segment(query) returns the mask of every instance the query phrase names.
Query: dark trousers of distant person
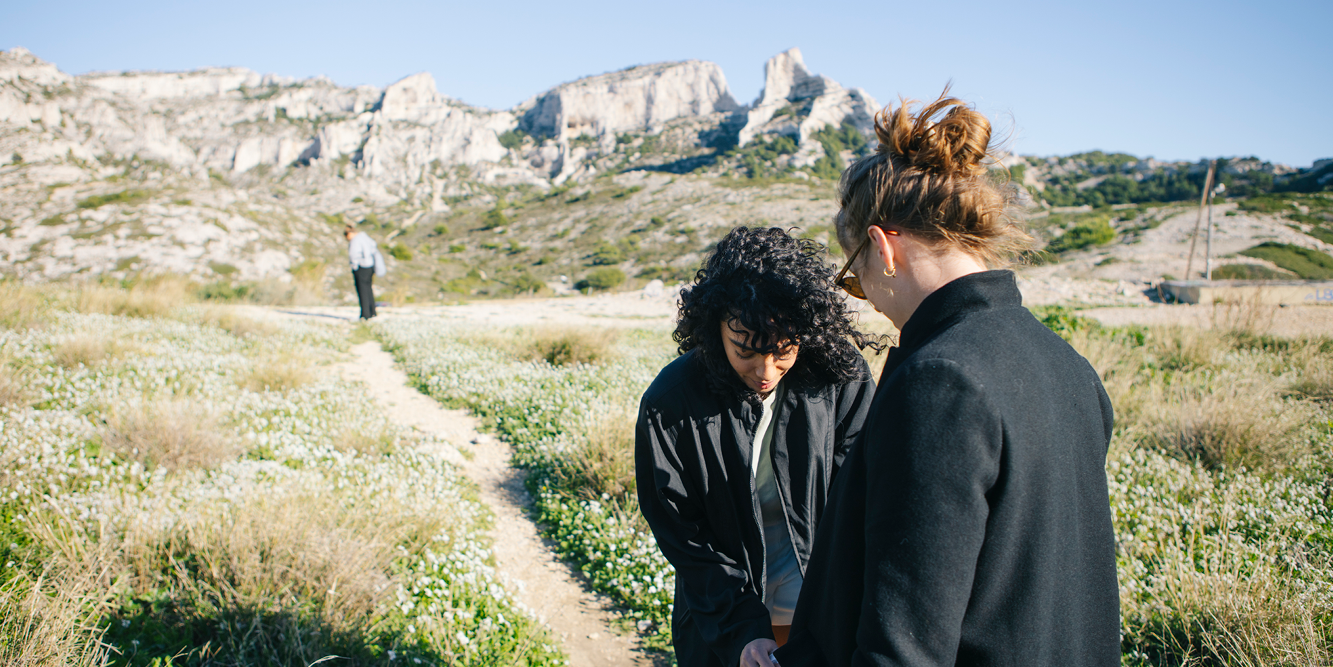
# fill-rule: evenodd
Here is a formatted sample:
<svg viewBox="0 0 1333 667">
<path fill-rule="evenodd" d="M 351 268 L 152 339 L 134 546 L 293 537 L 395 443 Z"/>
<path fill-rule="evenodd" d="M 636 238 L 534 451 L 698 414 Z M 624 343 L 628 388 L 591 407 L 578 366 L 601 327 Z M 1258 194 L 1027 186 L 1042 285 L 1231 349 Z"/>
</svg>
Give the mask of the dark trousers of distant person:
<svg viewBox="0 0 1333 667">
<path fill-rule="evenodd" d="M 360 267 L 353 271 L 354 282 L 361 310 L 360 318 L 364 320 L 372 318 L 376 315 L 375 308 L 375 303 L 372 286 L 372 281 L 374 274 L 374 267 Z"/>
</svg>

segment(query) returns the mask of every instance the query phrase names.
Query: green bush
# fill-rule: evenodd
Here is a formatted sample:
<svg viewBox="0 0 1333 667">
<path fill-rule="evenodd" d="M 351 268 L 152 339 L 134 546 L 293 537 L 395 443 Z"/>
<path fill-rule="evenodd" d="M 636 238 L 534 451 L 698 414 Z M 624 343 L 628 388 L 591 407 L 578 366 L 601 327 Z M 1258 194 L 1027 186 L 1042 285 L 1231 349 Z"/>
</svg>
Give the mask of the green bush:
<svg viewBox="0 0 1333 667">
<path fill-rule="evenodd" d="M 524 131 L 517 129 L 507 131 L 497 136 L 499 143 L 505 148 L 509 150 L 513 150 L 520 147 L 525 137 L 528 136 Z"/>
<path fill-rule="evenodd" d="M 1294 212 L 1291 201 L 1281 195 L 1260 195 L 1243 200 L 1237 205 L 1240 210 L 1259 213 L 1278 214 Z"/>
<path fill-rule="evenodd" d="M 1258 280 L 1285 279 L 1293 278 L 1292 274 L 1282 271 L 1276 270 L 1266 266 L 1246 263 L 1247 264 L 1227 264 L 1218 267 L 1212 271 L 1212 278 L 1220 280 L 1234 279 L 1245 280 Z"/>
<path fill-rule="evenodd" d="M 489 230 L 508 225 L 511 220 L 505 215 L 503 206 L 497 203 L 496 207 L 484 213 L 481 218 L 482 230 Z"/>
<path fill-rule="evenodd" d="M 1333 257 L 1318 251 L 1298 246 L 1273 242 L 1266 242 L 1238 254 L 1272 262 L 1281 268 L 1293 272 L 1302 279 L 1317 280 L 1333 279 Z"/>
<path fill-rule="evenodd" d="M 244 284 L 234 285 L 226 281 L 217 281 L 199 287 L 196 291 L 197 298 L 204 301 L 237 301 L 246 299 L 250 292 L 250 286 Z"/>
<path fill-rule="evenodd" d="M 455 254 L 463 252 L 466 250 L 466 246 L 460 243 L 459 243 L 449 245 L 449 252 Z"/>
<path fill-rule="evenodd" d="M 1037 306 L 1029 309 L 1036 318 L 1044 325 L 1063 338 L 1068 339 L 1071 334 L 1075 332 L 1099 328 L 1101 324 L 1097 320 L 1080 316 L 1073 311 L 1063 306 L 1052 305 L 1050 306 Z"/>
<path fill-rule="evenodd" d="M 407 261 L 413 259 L 413 253 L 411 249 L 404 244 L 394 244 L 389 249 L 389 255 L 400 261 Z"/>
<path fill-rule="evenodd" d="M 132 189 L 116 193 L 101 195 L 94 195 L 81 200 L 77 204 L 78 209 L 94 209 L 107 204 L 115 204 L 132 205 L 146 200 L 151 196 L 150 192 Z"/>
<path fill-rule="evenodd" d="M 450 229 L 447 225 L 440 223 L 442 224 L 436 224 L 432 230 L 435 235 L 440 236 L 444 236 L 450 233 Z"/>
<path fill-rule="evenodd" d="M 850 150 L 855 158 L 862 156 L 868 151 L 868 144 L 864 135 L 850 123 L 845 123 L 838 129 L 826 126 L 812 135 L 823 147 L 825 156 L 818 159 L 812 167 L 812 174 L 826 180 L 838 180 L 846 166 L 841 156 L 842 152 Z"/>
<path fill-rule="evenodd" d="M 795 153 L 798 149 L 796 142 L 792 137 L 785 135 L 780 135 L 770 140 L 762 136 L 757 138 L 748 145 L 742 148 L 733 148 L 726 154 L 738 158 L 748 178 L 761 178 L 777 176 L 783 172 L 772 163 L 781 156 Z"/>
<path fill-rule="evenodd" d="M 626 259 L 624 250 L 619 246 L 604 240 L 599 243 L 597 248 L 592 255 L 592 265 L 613 265 L 621 263 Z"/>
<path fill-rule="evenodd" d="M 546 286 L 544 282 L 534 277 L 527 273 L 522 273 L 514 280 L 513 287 L 516 293 L 529 293 L 534 294 L 543 291 Z"/>
<path fill-rule="evenodd" d="M 621 270 L 611 267 L 605 267 L 590 271 L 584 279 L 574 286 L 578 289 L 587 289 L 602 290 L 611 289 L 624 283 L 627 277 Z"/>
<path fill-rule="evenodd" d="M 1075 225 L 1063 235 L 1055 239 L 1045 249 L 1050 252 L 1058 253 L 1082 249 L 1092 246 L 1105 245 L 1114 240 L 1116 233 L 1106 217 L 1099 217 Z"/>
</svg>

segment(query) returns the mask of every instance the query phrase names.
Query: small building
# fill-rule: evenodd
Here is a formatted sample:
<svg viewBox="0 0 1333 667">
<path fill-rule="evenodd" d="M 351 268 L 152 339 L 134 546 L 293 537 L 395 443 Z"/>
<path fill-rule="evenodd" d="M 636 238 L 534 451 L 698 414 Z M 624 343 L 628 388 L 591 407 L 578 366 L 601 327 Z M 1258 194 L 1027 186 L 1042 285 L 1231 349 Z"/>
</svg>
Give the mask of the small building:
<svg viewBox="0 0 1333 667">
<path fill-rule="evenodd" d="M 1206 304 L 1219 303 L 1248 303 L 1274 305 L 1333 305 L 1333 281 L 1295 280 L 1203 280 L 1178 281 L 1169 280 L 1158 284 L 1159 293 L 1163 301 L 1170 303 Z"/>
</svg>

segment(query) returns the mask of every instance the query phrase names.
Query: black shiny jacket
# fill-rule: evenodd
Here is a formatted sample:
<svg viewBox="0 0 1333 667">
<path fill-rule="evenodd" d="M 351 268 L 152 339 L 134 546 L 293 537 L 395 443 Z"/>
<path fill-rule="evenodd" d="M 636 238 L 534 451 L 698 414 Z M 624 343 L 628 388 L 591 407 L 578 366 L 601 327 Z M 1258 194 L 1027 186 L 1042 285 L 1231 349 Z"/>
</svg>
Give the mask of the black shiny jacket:
<svg viewBox="0 0 1333 667">
<path fill-rule="evenodd" d="M 745 645 L 757 638 L 773 638 L 769 615 L 763 600 L 765 564 L 762 523 L 754 496 L 750 463 L 754 432 L 761 414 L 749 402 L 711 390 L 696 349 L 678 358 L 661 371 L 641 400 L 636 430 L 636 474 L 639 502 L 661 551 L 677 570 L 672 636 L 680 667 L 735 666 Z M 804 572 L 829 488 L 849 448 L 863 426 L 875 388 L 867 367 L 863 367 L 862 379 L 845 384 L 814 387 L 787 386 L 773 426 L 772 461 L 797 559 Z"/>
</svg>

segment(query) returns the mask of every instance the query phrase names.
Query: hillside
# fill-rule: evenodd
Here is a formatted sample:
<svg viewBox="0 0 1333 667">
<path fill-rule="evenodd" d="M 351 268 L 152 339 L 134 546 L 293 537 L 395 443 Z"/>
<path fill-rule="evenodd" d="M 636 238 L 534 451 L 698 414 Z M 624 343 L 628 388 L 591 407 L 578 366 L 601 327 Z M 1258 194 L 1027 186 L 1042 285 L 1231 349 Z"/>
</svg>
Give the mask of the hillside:
<svg viewBox="0 0 1333 667">
<path fill-rule="evenodd" d="M 796 48 L 767 61 L 762 95 L 748 105 L 734 101 L 720 67 L 699 61 L 642 65 L 561 84 L 507 111 L 478 108 L 440 94 L 430 74 L 415 74 L 384 88 L 342 88 L 324 78 L 296 80 L 234 68 L 175 73 L 131 72 L 71 76 L 17 47 L 0 57 L 0 273 L 27 281 L 111 278 L 166 272 L 189 275 L 211 296 L 270 301 L 351 297 L 339 230 L 348 222 L 368 230 L 392 254 L 390 277 L 380 283 L 392 301 L 433 301 L 575 287 L 632 287 L 652 279 L 684 280 L 716 237 L 735 224 L 776 223 L 827 243 L 837 176 L 847 163 L 871 149 L 872 115 L 880 107 L 867 93 L 808 72 Z M 1111 248 L 1155 241 L 1151 230 L 1185 210 L 1201 188 L 1204 163 L 1172 163 L 1097 152 L 1059 158 L 1008 156 L 1009 179 L 1027 192 L 1034 232 L 1044 242 L 1067 238 L 1046 254 L 1037 276 L 1145 281 L 1166 275 L 1178 234 L 1150 252 L 1113 253 Z M 1333 166 L 1322 162 L 1304 171 L 1249 158 L 1224 161 L 1221 182 L 1237 197 L 1269 196 L 1270 206 L 1228 205 L 1236 252 L 1272 239 L 1319 252 L 1330 252 L 1330 210 L 1321 194 L 1333 178 Z M 1069 243 L 1068 231 L 1094 225 L 1091 244 Z M 1244 261 L 1280 272 L 1278 265 L 1259 257 Z M 1113 254 L 1116 271 L 1099 270 Z"/>
</svg>

